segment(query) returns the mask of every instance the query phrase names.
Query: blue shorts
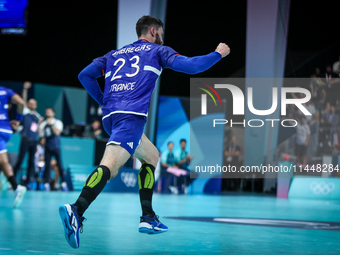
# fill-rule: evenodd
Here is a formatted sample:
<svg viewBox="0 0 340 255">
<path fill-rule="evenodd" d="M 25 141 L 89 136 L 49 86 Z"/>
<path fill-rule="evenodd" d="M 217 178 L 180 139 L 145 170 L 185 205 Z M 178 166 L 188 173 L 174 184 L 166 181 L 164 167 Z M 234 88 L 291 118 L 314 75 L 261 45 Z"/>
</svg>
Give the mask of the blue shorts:
<svg viewBox="0 0 340 255">
<path fill-rule="evenodd" d="M 141 140 L 143 133 L 147 117 L 143 116 L 131 114 L 116 113 L 108 116 L 103 119 L 103 126 L 105 130 L 110 136 L 109 140 L 107 145 L 112 144 L 116 144 L 121 146 L 127 150 L 132 156 L 135 151 Z"/>
<path fill-rule="evenodd" d="M 4 132 L 0 131 L 0 154 L 3 153 L 7 152 L 6 144 L 10 139 L 12 135 L 11 133 Z"/>
</svg>

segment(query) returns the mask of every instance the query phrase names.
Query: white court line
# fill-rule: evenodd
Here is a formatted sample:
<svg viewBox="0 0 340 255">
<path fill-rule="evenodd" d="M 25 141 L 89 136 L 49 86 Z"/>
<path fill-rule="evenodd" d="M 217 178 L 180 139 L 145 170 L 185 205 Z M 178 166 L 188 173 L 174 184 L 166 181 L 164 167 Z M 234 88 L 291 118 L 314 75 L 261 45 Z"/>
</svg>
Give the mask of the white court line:
<svg viewBox="0 0 340 255">
<path fill-rule="evenodd" d="M 26 250 L 26 252 L 37 253 L 43 253 L 43 251 L 38 251 L 30 250 Z"/>
<path fill-rule="evenodd" d="M 10 248 L 0 248 L 0 250 L 13 250 Z"/>
</svg>

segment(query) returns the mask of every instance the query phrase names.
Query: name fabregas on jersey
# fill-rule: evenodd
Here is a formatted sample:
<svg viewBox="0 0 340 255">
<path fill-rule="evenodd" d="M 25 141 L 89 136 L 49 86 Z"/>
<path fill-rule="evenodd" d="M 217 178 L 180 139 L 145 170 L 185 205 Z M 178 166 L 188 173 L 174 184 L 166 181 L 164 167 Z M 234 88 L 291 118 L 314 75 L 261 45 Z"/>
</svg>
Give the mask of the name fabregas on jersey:
<svg viewBox="0 0 340 255">
<path fill-rule="evenodd" d="M 151 49 L 151 45 L 141 45 L 143 46 L 131 47 L 123 48 L 117 51 L 116 51 L 111 55 L 113 56 L 120 55 L 118 54 L 131 53 L 141 51 L 147 51 Z"/>
</svg>

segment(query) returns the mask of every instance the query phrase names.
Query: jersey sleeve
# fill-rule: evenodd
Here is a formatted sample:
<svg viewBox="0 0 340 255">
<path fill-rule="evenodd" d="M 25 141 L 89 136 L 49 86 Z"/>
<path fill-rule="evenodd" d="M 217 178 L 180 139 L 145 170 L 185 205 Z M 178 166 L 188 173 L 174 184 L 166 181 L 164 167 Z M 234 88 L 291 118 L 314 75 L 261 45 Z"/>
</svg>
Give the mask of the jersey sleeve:
<svg viewBox="0 0 340 255">
<path fill-rule="evenodd" d="M 110 53 L 110 52 L 106 54 L 105 55 L 94 59 L 93 61 L 101 71 L 103 75 L 104 75 L 106 68 L 107 58 Z"/>
<path fill-rule="evenodd" d="M 195 74 L 206 71 L 208 69 L 218 62 L 222 57 L 220 53 L 215 51 L 210 53 L 206 55 L 191 57 L 182 56 L 182 55 L 175 58 L 172 64 L 171 69 L 175 71 L 182 72 L 188 74 Z"/>
<path fill-rule="evenodd" d="M 180 54 L 171 48 L 167 46 L 160 46 L 158 50 L 158 55 L 159 61 L 162 67 L 165 68 L 171 68 L 173 62 L 176 57 L 176 56 L 180 55 Z"/>
<path fill-rule="evenodd" d="M 102 73 L 103 74 L 96 64 L 93 61 L 91 64 L 86 67 L 79 73 L 78 78 L 81 83 L 87 91 L 92 97 L 94 99 L 97 101 L 99 105 L 103 105 L 103 93 L 98 83 L 97 78 L 101 77 Z"/>
</svg>

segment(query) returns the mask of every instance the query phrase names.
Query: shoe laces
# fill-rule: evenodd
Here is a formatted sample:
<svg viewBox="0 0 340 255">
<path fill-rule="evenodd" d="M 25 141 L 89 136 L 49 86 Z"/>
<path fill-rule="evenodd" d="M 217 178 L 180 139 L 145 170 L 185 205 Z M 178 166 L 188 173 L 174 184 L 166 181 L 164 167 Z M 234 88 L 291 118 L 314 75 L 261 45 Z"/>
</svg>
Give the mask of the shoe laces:
<svg viewBox="0 0 340 255">
<path fill-rule="evenodd" d="M 153 221 L 157 222 L 157 226 L 160 226 L 158 225 L 162 224 L 159 220 L 159 216 L 155 214 L 154 215 L 153 217 L 148 216 L 153 220 L 151 221 Z M 141 218 L 141 221 L 144 221 L 144 216 L 139 217 Z"/>
<path fill-rule="evenodd" d="M 162 224 L 159 219 L 159 216 L 155 214 L 154 218 L 157 223 L 157 227 L 158 226 L 161 224 Z"/>
<path fill-rule="evenodd" d="M 75 205 L 71 205 L 73 206 L 73 212 L 78 220 L 79 222 L 79 227 L 80 233 L 83 233 L 83 222 L 86 222 L 87 219 L 84 217 L 79 215 L 77 211 L 77 207 Z"/>
<path fill-rule="evenodd" d="M 79 230 L 80 228 L 80 233 L 83 233 L 83 222 L 86 222 L 88 220 L 84 217 L 80 217 L 79 220 L 80 225 Z"/>
</svg>

